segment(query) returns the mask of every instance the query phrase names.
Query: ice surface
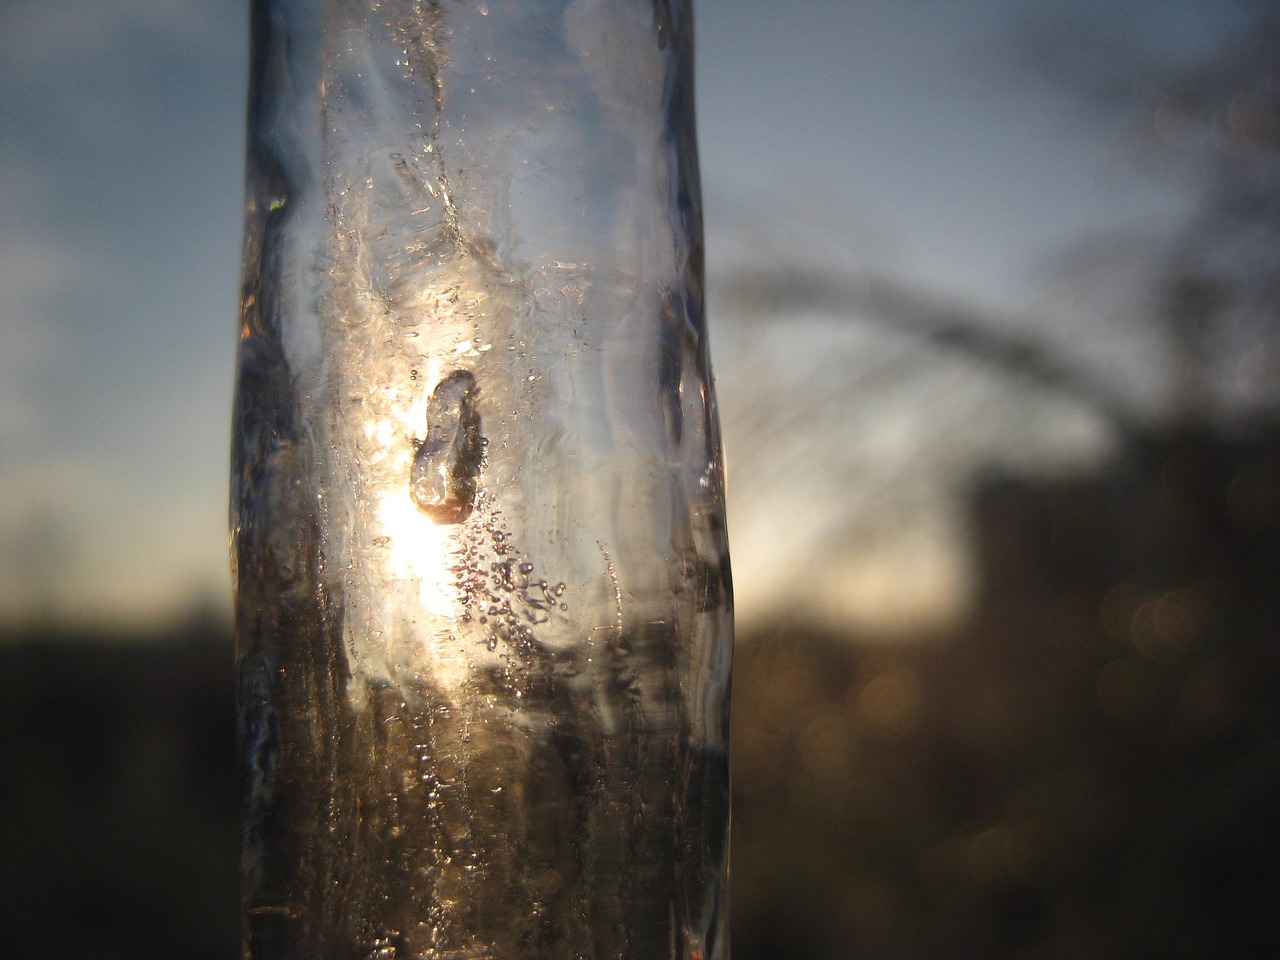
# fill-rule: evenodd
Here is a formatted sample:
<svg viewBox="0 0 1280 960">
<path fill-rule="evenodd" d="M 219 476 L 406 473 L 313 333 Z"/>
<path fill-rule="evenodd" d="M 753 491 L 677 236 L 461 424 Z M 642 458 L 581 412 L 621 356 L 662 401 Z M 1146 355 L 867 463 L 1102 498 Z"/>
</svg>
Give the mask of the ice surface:
<svg viewBox="0 0 1280 960">
<path fill-rule="evenodd" d="M 261 958 L 723 958 L 730 599 L 719 450 L 701 314 L 699 215 L 689 93 L 687 4 L 633 0 L 537 0 L 485 7 L 460 0 L 270 0 L 256 6 L 247 242 L 234 481 L 245 823 L 246 955 Z"/>
</svg>

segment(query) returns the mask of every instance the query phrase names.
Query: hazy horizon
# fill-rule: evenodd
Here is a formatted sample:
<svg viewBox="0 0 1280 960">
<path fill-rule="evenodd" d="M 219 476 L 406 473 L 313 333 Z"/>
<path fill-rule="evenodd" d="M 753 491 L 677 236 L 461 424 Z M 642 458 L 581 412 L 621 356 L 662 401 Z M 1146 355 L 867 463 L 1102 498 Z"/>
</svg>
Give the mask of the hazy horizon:
<svg viewBox="0 0 1280 960">
<path fill-rule="evenodd" d="M 1023 462 L 1030 471 L 1082 464 L 1106 453 L 1107 431 L 1074 406 L 1050 403 L 1036 415 L 1052 435 L 1020 447 L 1016 429 L 978 438 L 966 452 L 937 461 L 913 459 L 922 440 L 918 411 L 938 402 L 929 392 L 882 390 L 872 417 L 848 417 L 805 392 L 806 377 L 839 381 L 857 357 L 896 349 L 845 318 L 814 310 L 780 325 L 743 315 L 730 282 L 741 273 L 800 264 L 837 279 L 882 275 L 997 317 L 1050 319 L 1049 342 L 1093 336 L 1075 298 L 1061 296 L 1065 263 L 1093 243 L 1169 231 L 1193 208 L 1196 184 L 1151 175 L 1135 138 L 1143 87 L 1160 67 L 1195 61 L 1249 24 L 1255 6 L 1209 2 L 869 4 L 810 1 L 786 7 L 753 1 L 697 5 L 697 94 L 708 247 L 712 348 L 728 445 L 735 580 L 743 622 L 757 622 L 795 607 L 877 629 L 928 624 L 961 609 L 967 577 L 954 489 L 963 472 L 985 463 Z M 0 625 L 32 620 L 146 628 L 198 611 L 230 610 L 225 500 L 241 230 L 247 2 L 108 0 L 90 5 L 15 0 L 0 9 L 0 81 L 9 107 L 0 123 L 0 214 L 7 225 L 0 246 Z M 1093 68 L 1133 91 L 1129 106 L 1027 59 L 1027 37 L 1060 35 L 1069 74 L 1080 36 L 1105 37 Z M 850 536 L 877 490 L 922 463 L 942 472 L 896 532 Z M 807 403 L 814 409 L 786 409 L 805 435 L 779 437 L 772 467 L 757 405 Z M 944 394 L 970 396 L 976 373 L 940 366 Z M 1134 395 L 1156 396 L 1160 383 L 1146 384 L 1135 353 Z M 1021 401 L 1015 390 L 998 386 L 977 405 Z M 847 540 L 814 546 L 832 529 Z M 798 506 L 796 482 L 815 491 Z"/>
</svg>

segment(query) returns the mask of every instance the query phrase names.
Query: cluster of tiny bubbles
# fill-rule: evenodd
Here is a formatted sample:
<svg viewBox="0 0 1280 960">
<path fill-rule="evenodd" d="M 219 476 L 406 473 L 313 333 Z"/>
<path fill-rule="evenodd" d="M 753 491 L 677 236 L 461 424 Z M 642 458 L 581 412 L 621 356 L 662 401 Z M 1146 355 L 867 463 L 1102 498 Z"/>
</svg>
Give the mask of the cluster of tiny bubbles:
<svg viewBox="0 0 1280 960">
<path fill-rule="evenodd" d="M 458 593 L 463 599 L 462 622 L 476 622 L 484 628 L 485 646 L 490 653 L 498 652 L 506 667 L 495 680 L 518 700 L 526 689 L 516 676 L 552 670 L 559 659 L 539 641 L 535 629 L 555 615 L 567 613 L 566 584 L 537 577 L 537 565 L 519 549 L 492 498 L 483 491 L 478 491 L 471 529 L 479 531 L 479 536 L 466 536 L 458 561 L 451 570 Z"/>
</svg>

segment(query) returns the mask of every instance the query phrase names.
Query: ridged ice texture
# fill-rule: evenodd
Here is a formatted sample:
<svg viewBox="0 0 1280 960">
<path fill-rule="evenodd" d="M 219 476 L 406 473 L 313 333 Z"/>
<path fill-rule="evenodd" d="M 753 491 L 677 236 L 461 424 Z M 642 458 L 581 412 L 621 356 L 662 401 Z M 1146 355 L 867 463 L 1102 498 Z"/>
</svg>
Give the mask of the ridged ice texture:
<svg viewBox="0 0 1280 960">
<path fill-rule="evenodd" d="M 731 624 L 720 457 L 702 317 L 700 216 L 692 125 L 687 4 L 660 0 L 525 0 L 510 2 L 260 0 L 255 4 L 245 271 L 232 487 L 245 819 L 245 956 L 353 958 L 725 958 L 724 872 L 727 835 L 727 698 Z"/>
</svg>

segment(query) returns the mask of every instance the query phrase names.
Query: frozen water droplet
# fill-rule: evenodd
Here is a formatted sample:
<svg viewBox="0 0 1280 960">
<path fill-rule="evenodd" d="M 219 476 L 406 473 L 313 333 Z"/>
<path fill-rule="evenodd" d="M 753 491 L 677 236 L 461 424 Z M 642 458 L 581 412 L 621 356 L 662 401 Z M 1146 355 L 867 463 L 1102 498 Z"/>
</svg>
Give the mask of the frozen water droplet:
<svg viewBox="0 0 1280 960">
<path fill-rule="evenodd" d="M 473 373 L 465 370 L 455 370 L 443 379 L 433 390 L 427 406 L 427 436 L 418 447 L 411 468 L 410 488 L 413 499 L 419 508 L 438 523 L 456 524 L 467 520 L 474 507 L 481 462 L 480 419 L 474 403 L 478 390 Z"/>
</svg>

